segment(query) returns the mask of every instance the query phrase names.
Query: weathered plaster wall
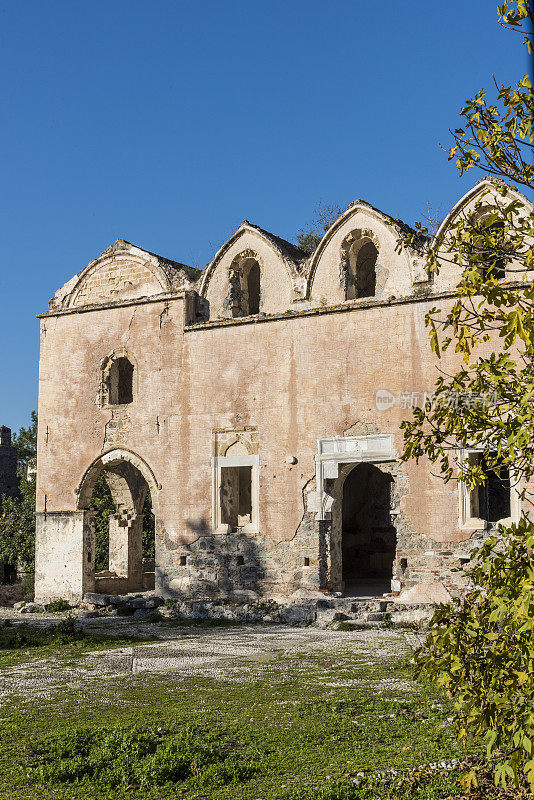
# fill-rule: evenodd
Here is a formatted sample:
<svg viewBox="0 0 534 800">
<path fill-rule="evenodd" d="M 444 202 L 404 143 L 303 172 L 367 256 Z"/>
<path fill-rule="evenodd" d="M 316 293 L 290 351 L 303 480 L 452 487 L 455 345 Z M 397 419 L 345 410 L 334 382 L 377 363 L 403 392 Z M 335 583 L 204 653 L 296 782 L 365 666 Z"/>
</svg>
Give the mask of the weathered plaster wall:
<svg viewBox="0 0 534 800">
<path fill-rule="evenodd" d="M 230 246 L 213 266 L 213 270 L 206 288 L 205 295 L 209 305 L 209 315 L 212 320 L 224 316 L 224 302 L 228 292 L 228 270 L 236 258 L 243 252 L 249 252 L 256 255 L 261 271 L 261 312 L 268 314 L 286 311 L 292 304 L 292 282 L 283 258 L 273 249 L 272 245 L 257 232 L 245 230 Z"/>
<path fill-rule="evenodd" d="M 321 525 L 305 510 L 303 498 L 314 476 L 317 439 L 354 431 L 356 423 L 393 436 L 398 453 L 402 447 L 399 423 L 409 413 L 400 402 L 383 412 L 374 405 L 377 388 L 386 389 L 400 399 L 432 388 L 435 371 L 424 328 L 425 302 L 356 309 L 336 313 L 290 317 L 258 323 L 228 323 L 183 330 L 183 300 L 179 299 L 45 317 L 42 321 L 37 509 L 56 513 L 76 510 L 76 491 L 86 469 L 105 450 L 120 446 L 136 452 L 151 468 L 159 483 L 156 569 L 158 585 L 175 590 L 210 582 L 228 587 L 235 572 L 244 586 L 282 591 L 319 583 Z M 240 428 L 245 426 L 257 428 L 259 463 L 259 535 L 212 535 L 212 458 L 215 428 Z M 407 555 L 410 564 L 439 541 L 459 541 L 467 535 L 458 529 L 458 504 L 455 487 L 432 477 L 426 464 L 404 466 L 408 490 L 402 498 L 403 513 L 410 525 L 412 543 Z M 100 367 L 108 354 L 117 348 L 129 351 L 137 366 L 138 387 L 134 403 L 117 411 L 99 406 Z M 422 560 L 419 574 L 414 566 L 411 583 L 431 575 Z M 246 554 L 246 563 L 237 565 L 237 555 Z"/>
<path fill-rule="evenodd" d="M 409 258 L 406 252 L 399 254 L 395 252 L 398 232 L 386 223 L 376 211 L 366 207 L 361 208 L 356 205 L 353 209 L 349 209 L 330 230 L 311 263 L 310 287 L 311 306 L 324 305 L 332 305 L 344 302 L 345 298 L 340 282 L 340 268 L 344 243 L 351 233 L 356 232 L 374 243 L 378 250 L 378 256 L 376 266 L 377 279 L 376 286 L 376 300 L 386 300 L 390 297 L 405 297 L 412 293 L 412 278 Z"/>
<path fill-rule="evenodd" d="M 333 224 L 310 260 L 292 245 L 244 221 L 203 274 L 119 240 L 57 292 L 41 324 L 37 505 L 40 515 L 39 572 L 48 590 L 72 556 L 61 537 L 70 515 L 77 511 L 77 490 L 87 469 L 106 451 L 133 452 L 153 473 L 151 489 L 156 516 L 156 586 L 165 593 L 198 590 L 206 594 L 238 588 L 287 592 L 300 587 L 335 586 L 336 521 L 317 520 L 313 508 L 317 439 L 346 435 L 391 434 L 397 454 L 403 450 L 400 424 L 433 388 L 438 373 L 424 324 L 425 312 L 437 302 L 430 294 L 440 291 L 439 306 L 445 311 L 458 274 L 445 266 L 432 285 L 422 270 L 423 252 L 396 252 L 399 223 L 358 200 Z M 465 566 L 475 532 L 460 527 L 458 490 L 454 480 L 445 485 L 426 462 L 401 464 L 396 459 L 386 468 L 394 478 L 400 509 L 396 524 L 399 543 L 393 578 L 414 599 L 445 599 L 465 584 Z M 224 457 L 215 435 L 248 429 L 250 462 L 253 496 L 259 495 L 259 516 L 238 533 L 230 533 L 226 524 L 213 531 L 214 486 L 212 458 Z M 228 271 L 236 256 L 253 253 L 261 266 L 262 312 L 255 318 L 217 322 L 228 294 Z M 340 270 L 346 241 L 354 231 L 371 239 L 378 248 L 376 297 L 345 303 Z M 101 375 L 112 354 L 128 357 L 135 366 L 134 401 L 128 405 L 110 407 L 101 388 Z M 481 185 L 460 202 L 444 225 L 450 224 L 456 213 L 468 213 L 485 187 Z M 455 370 L 454 355 L 447 351 L 439 366 L 446 371 Z M 376 404 L 377 391 L 389 392 L 393 402 Z M 88 310 L 75 304 L 101 303 Z"/>
</svg>

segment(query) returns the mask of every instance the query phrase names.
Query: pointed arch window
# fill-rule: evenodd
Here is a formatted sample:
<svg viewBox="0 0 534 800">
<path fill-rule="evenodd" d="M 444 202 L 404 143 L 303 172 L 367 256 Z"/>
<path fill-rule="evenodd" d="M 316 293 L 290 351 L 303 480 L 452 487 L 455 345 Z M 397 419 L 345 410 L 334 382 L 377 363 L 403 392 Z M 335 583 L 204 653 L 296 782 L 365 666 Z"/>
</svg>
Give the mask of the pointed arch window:
<svg viewBox="0 0 534 800">
<path fill-rule="evenodd" d="M 230 267 L 228 277 L 228 293 L 224 305 L 225 315 L 233 318 L 259 314 L 262 306 L 262 270 L 258 259 L 253 251 L 245 251 L 235 258 Z"/>
<path fill-rule="evenodd" d="M 350 233 L 343 242 L 341 253 L 340 279 L 345 296 L 345 300 L 350 300 L 375 297 L 377 286 L 377 261 L 379 252 L 372 233 L 365 230 L 355 230 Z"/>
</svg>

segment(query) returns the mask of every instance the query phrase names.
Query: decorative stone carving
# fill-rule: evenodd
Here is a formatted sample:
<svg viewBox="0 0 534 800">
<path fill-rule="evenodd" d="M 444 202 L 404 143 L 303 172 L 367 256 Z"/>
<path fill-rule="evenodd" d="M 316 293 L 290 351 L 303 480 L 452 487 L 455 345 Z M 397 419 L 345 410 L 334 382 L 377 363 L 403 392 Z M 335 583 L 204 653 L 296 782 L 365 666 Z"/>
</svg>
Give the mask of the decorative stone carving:
<svg viewBox="0 0 534 800">
<path fill-rule="evenodd" d="M 315 458 L 316 464 L 316 494 L 311 501 L 316 511 L 316 520 L 328 520 L 330 516 L 333 500 L 326 489 L 325 480 L 332 480 L 338 478 L 340 465 L 366 461 L 371 462 L 396 461 L 397 456 L 393 446 L 393 438 L 391 434 L 376 434 L 376 435 L 336 437 L 318 440 L 318 451 Z M 310 500 L 307 508 L 310 510 Z"/>
</svg>

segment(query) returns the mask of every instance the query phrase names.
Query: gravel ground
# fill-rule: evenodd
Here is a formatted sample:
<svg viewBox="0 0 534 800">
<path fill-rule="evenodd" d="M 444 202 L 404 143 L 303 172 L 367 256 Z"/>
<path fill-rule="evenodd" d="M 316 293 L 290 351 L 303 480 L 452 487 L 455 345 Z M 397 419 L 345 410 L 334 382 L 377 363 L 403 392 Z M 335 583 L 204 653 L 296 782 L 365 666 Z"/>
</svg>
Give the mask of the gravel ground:
<svg viewBox="0 0 534 800">
<path fill-rule="evenodd" d="M 90 652 L 74 661 L 67 662 L 57 659 L 35 661 L 6 668 L 0 672 L 0 704 L 18 696 L 33 702 L 50 700 L 56 690 L 68 688 L 90 690 L 90 686 L 109 678 L 133 679 L 142 675 L 167 675 L 182 679 L 200 677 L 231 681 L 251 681 L 292 668 L 292 672 L 304 672 L 311 684 L 322 682 L 327 685 L 353 685 L 358 682 L 376 686 L 378 691 L 396 689 L 408 691 L 414 686 L 408 681 L 386 678 L 377 683 L 365 677 L 365 668 L 361 680 L 350 668 L 346 678 L 340 674 L 326 676 L 316 659 L 327 654 L 335 667 L 352 666 L 364 667 L 376 664 L 384 664 L 408 657 L 418 642 L 416 634 L 390 630 L 366 630 L 349 632 L 268 625 L 254 625 L 223 628 L 167 627 L 120 618 L 96 618 L 81 621 L 83 628 L 88 632 L 112 634 L 122 638 L 131 636 L 158 640 L 115 649 Z M 52 620 L 59 621 L 60 615 L 22 615 L 2 612 L 1 617 L 38 625 L 50 625 Z"/>
</svg>

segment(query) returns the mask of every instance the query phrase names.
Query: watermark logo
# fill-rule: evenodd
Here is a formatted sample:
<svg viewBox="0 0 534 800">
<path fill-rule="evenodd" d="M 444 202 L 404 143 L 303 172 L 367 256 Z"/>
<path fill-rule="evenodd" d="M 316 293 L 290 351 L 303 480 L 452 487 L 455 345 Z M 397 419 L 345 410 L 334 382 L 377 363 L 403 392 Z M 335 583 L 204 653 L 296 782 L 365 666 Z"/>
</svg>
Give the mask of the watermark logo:
<svg viewBox="0 0 534 800">
<path fill-rule="evenodd" d="M 389 390 L 385 389 L 378 389 L 375 396 L 375 406 L 378 411 L 386 411 L 393 407 L 397 402 L 397 398 Z"/>
<path fill-rule="evenodd" d="M 384 388 L 379 388 L 375 394 L 375 406 L 378 411 L 387 411 L 395 406 L 401 409 L 412 409 L 418 407 L 424 408 L 441 406 L 447 408 L 482 408 L 497 405 L 499 399 L 497 393 L 493 392 L 480 393 L 466 392 L 443 392 L 438 395 L 419 391 L 403 391 L 396 395 Z"/>
</svg>

